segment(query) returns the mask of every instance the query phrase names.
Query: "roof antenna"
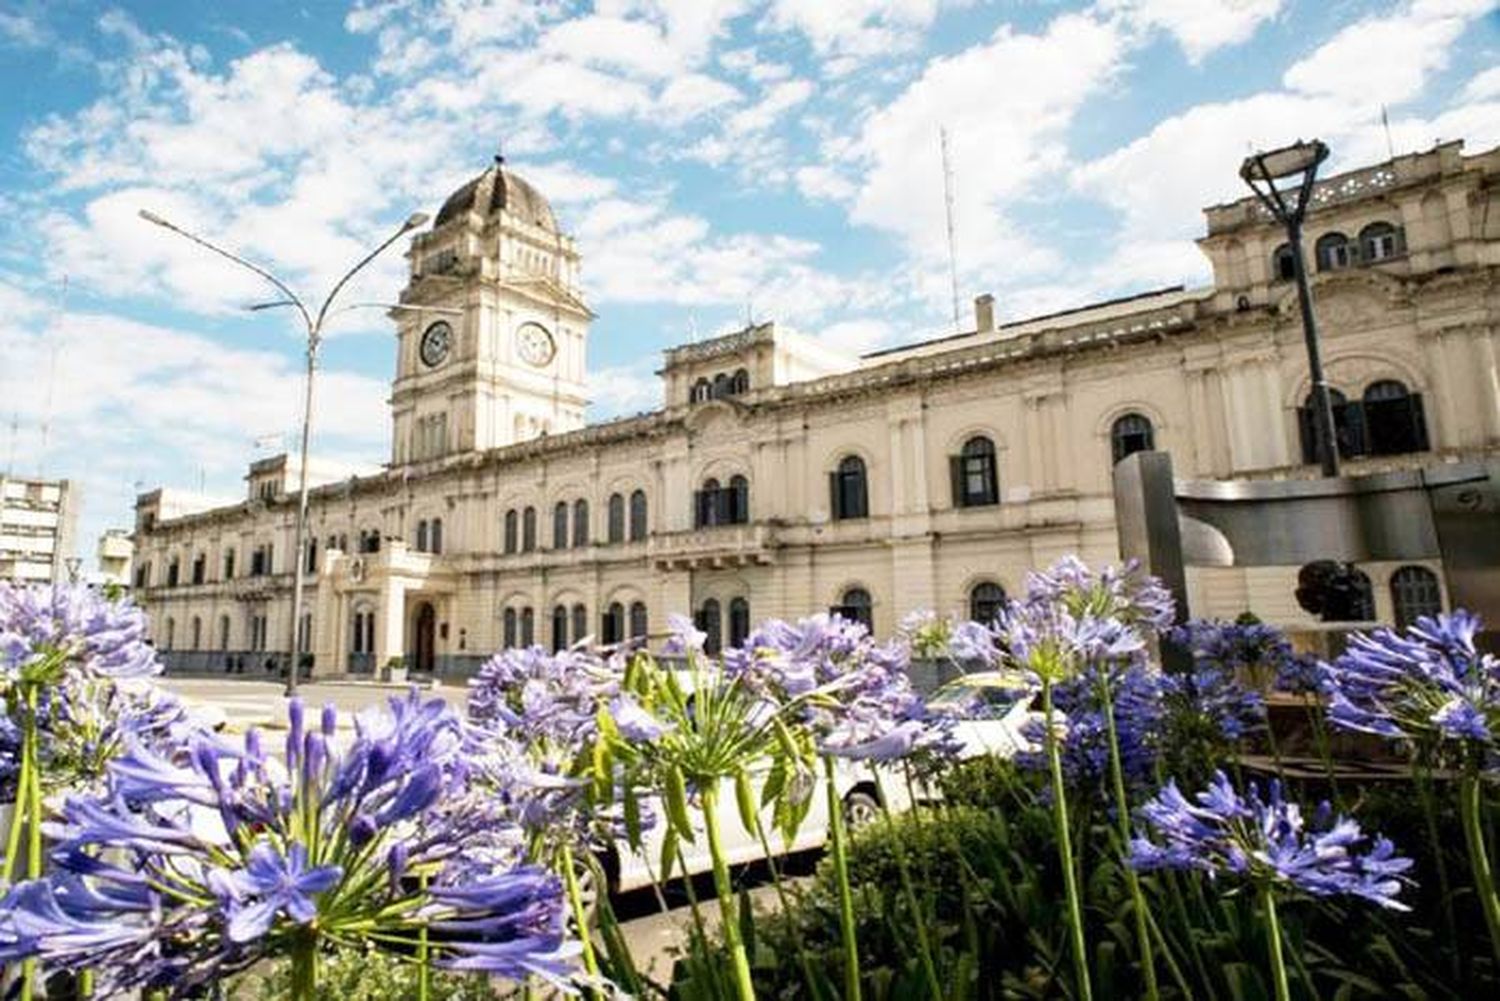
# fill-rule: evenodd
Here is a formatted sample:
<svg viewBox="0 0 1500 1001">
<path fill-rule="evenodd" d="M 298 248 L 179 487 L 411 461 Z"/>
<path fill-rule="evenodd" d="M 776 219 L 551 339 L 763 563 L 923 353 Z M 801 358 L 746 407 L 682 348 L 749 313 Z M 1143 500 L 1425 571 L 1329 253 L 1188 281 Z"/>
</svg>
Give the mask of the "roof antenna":
<svg viewBox="0 0 1500 1001">
<path fill-rule="evenodd" d="M 1391 130 L 1388 115 L 1387 105 L 1381 104 L 1381 119 L 1387 143 L 1389 159 L 1394 160 L 1395 156 Z"/>
<path fill-rule="evenodd" d="M 946 226 L 949 256 L 953 324 L 955 333 L 960 332 L 958 272 L 954 218 L 953 174 L 951 168 L 947 130 L 945 126 L 940 126 L 940 144 L 944 183 L 944 190 L 946 214 Z"/>
</svg>

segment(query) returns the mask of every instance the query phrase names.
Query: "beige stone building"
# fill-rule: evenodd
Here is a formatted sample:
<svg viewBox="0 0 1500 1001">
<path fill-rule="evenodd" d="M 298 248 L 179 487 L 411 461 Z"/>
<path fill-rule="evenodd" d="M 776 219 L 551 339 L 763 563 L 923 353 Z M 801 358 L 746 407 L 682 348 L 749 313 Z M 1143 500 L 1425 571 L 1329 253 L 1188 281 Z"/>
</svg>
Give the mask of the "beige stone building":
<svg viewBox="0 0 1500 1001">
<path fill-rule="evenodd" d="M 251 466 L 244 502 L 195 511 L 158 490 L 138 499 L 135 580 L 170 664 L 219 670 L 227 662 L 257 670 L 290 644 L 293 559 L 310 568 L 308 615 L 299 632 L 318 674 L 369 669 L 401 654 L 412 667 L 459 674 L 502 645 L 659 634 L 669 613 L 691 611 L 723 643 L 739 637 L 753 620 L 839 607 L 885 633 L 918 606 L 984 614 L 1032 568 L 1071 551 L 1098 562 L 1118 557 L 1110 474 L 1116 459 L 1140 448 L 1170 451 L 1180 477 L 1281 478 L 1316 476 L 1303 416 L 1309 388 L 1298 309 L 1279 230 L 1250 198 L 1210 208 L 1201 247 L 1214 266 L 1211 288 L 1167 289 L 998 326 L 989 297 L 976 299 L 973 331 L 851 359 L 767 323 L 665 352 L 661 410 L 585 427 L 589 311 L 579 280 L 579 253 L 538 191 L 498 164 L 455 193 L 409 250 L 411 280 L 402 294 L 391 405 L 393 450 L 384 471 L 320 484 L 310 499 L 311 547 L 294 554 L 295 471 L 284 457 Z M 1321 181 L 1307 229 L 1314 295 L 1350 473 L 1495 456 L 1500 449 L 1500 384 L 1495 357 L 1500 291 L 1500 149 L 1467 156 L 1456 142 Z M 1195 614 L 1255 613 L 1290 627 L 1310 624 L 1292 596 L 1296 567 L 1197 569 L 1188 580 Z M 1370 618 L 1403 617 L 1445 601 L 1441 565 L 1368 564 Z"/>
</svg>

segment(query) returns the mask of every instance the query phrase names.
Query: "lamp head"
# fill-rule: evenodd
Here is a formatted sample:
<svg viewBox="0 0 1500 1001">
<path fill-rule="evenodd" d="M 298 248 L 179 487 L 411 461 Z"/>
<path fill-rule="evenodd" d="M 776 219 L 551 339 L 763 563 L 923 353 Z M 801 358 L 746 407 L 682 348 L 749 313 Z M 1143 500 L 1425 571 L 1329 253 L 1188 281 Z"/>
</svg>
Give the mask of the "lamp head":
<svg viewBox="0 0 1500 1001">
<path fill-rule="evenodd" d="M 409 231 L 420 227 L 426 224 L 430 217 L 426 213 L 416 212 L 409 216 L 403 225 L 402 230 Z"/>
<path fill-rule="evenodd" d="M 138 216 L 144 220 L 159 226 L 170 228 L 171 224 L 166 219 L 155 213 L 147 209 L 142 208 L 138 210 Z"/>
<path fill-rule="evenodd" d="M 1241 177 L 1248 183 L 1260 180 L 1275 181 L 1314 170 L 1327 158 L 1330 149 L 1321 141 L 1316 139 L 1309 142 L 1299 141 L 1295 144 L 1270 151 L 1253 154 L 1244 161 L 1240 171 Z"/>
</svg>

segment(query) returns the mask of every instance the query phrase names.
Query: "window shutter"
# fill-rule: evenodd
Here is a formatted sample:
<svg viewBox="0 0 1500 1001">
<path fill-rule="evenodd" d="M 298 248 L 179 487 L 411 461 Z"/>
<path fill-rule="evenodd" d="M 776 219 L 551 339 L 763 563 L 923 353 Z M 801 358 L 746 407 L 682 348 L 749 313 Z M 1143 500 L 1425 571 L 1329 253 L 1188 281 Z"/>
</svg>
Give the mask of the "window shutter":
<svg viewBox="0 0 1500 1001">
<path fill-rule="evenodd" d="M 830 517 L 835 520 L 842 519 L 846 513 L 841 509 L 839 486 L 839 474 L 835 471 L 828 473 L 829 491 L 829 507 Z"/>
<path fill-rule="evenodd" d="M 1302 455 L 1303 464 L 1317 464 L 1319 460 L 1315 414 L 1313 408 L 1309 406 L 1298 407 L 1297 413 Z"/>
<path fill-rule="evenodd" d="M 1431 449 L 1425 419 L 1425 410 L 1421 393 L 1412 393 L 1409 397 L 1411 410 L 1410 417 L 1412 430 L 1414 451 L 1425 451 Z"/>
<path fill-rule="evenodd" d="M 1335 407 L 1335 422 L 1341 453 L 1344 457 L 1355 457 L 1370 454 L 1364 403 L 1357 401 L 1350 401 L 1339 407 Z"/>
<path fill-rule="evenodd" d="M 963 459 L 961 455 L 949 456 L 950 476 L 952 495 L 952 506 L 957 507 L 966 507 L 966 500 L 964 490 Z"/>
</svg>

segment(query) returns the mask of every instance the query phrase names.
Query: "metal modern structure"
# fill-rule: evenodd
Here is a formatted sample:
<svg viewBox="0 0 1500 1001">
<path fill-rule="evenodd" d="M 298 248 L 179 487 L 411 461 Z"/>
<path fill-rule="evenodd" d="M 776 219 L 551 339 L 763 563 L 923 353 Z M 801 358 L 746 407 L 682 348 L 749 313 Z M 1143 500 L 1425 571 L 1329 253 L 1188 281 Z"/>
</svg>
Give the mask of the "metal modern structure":
<svg viewBox="0 0 1500 1001">
<path fill-rule="evenodd" d="M 144 220 L 173 232 L 253 272 L 274 286 L 286 298 L 249 307 L 254 310 L 289 306 L 296 309 L 306 328 L 306 374 L 303 417 L 301 428 L 298 511 L 295 530 L 293 604 L 290 630 L 291 636 L 286 692 L 289 697 L 296 693 L 298 682 L 307 555 L 308 465 L 317 354 L 323 339 L 323 330 L 333 304 L 342 290 L 355 275 L 398 239 L 427 222 L 428 216 L 422 212 L 410 215 L 399 228 L 346 272 L 334 285 L 314 315 L 288 285 L 268 270 L 193 233 L 150 211 L 143 209 L 138 212 Z"/>
<path fill-rule="evenodd" d="M 1318 334 L 1311 298 L 1302 243 L 1302 224 L 1311 199 L 1318 166 L 1328 157 L 1329 148 L 1317 139 L 1270 151 L 1253 154 L 1244 161 L 1239 174 L 1272 216 L 1285 226 L 1294 270 L 1313 392 L 1314 426 L 1322 473 L 1326 477 L 1339 477 L 1340 467 L 1332 400 L 1321 362 Z M 1282 187 L 1276 182 L 1292 181 Z"/>
</svg>

